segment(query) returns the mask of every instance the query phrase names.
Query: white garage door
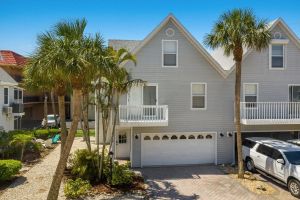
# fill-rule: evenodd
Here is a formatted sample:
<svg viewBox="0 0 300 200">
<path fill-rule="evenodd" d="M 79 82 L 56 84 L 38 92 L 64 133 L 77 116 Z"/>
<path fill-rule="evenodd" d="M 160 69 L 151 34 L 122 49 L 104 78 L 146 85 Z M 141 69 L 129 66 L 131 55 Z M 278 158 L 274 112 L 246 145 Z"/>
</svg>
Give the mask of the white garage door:
<svg viewBox="0 0 300 200">
<path fill-rule="evenodd" d="M 141 140 L 141 165 L 144 166 L 176 165 L 197 164 L 206 164 L 215 162 L 215 133 L 159 133 L 155 134 L 143 133 Z"/>
</svg>

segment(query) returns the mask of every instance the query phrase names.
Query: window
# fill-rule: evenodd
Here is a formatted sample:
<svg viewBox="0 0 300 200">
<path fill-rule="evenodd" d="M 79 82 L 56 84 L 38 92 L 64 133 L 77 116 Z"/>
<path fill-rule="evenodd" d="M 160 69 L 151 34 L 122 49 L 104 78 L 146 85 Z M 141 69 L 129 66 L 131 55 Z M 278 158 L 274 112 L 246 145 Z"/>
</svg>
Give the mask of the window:
<svg viewBox="0 0 300 200">
<path fill-rule="evenodd" d="M 260 144 L 257 149 L 256 151 L 259 153 L 260 153 L 266 156 L 271 157 L 273 153 L 273 149 L 270 147 Z"/>
<path fill-rule="evenodd" d="M 244 100 L 246 103 L 246 107 L 250 108 L 255 107 L 256 107 L 256 103 L 258 99 L 257 97 L 258 95 L 258 84 L 254 83 L 245 83 L 244 86 Z"/>
<path fill-rule="evenodd" d="M 270 56 L 271 54 L 270 62 L 271 60 L 270 68 L 273 69 L 284 69 L 285 67 L 285 57 L 284 59 L 285 45 L 283 44 L 272 44 L 270 48 L 271 49 Z"/>
<path fill-rule="evenodd" d="M 172 135 L 171 138 L 171 140 L 173 140 L 177 139 L 177 136 L 176 135 Z"/>
<path fill-rule="evenodd" d="M 198 135 L 197 139 L 204 139 L 203 135 Z"/>
<path fill-rule="evenodd" d="M 120 134 L 119 137 L 119 144 L 123 144 L 127 143 L 127 138 L 126 134 Z"/>
<path fill-rule="evenodd" d="M 7 105 L 9 104 L 9 89 L 10 88 L 6 87 L 4 89 L 4 104 Z"/>
<path fill-rule="evenodd" d="M 170 138 L 166 135 L 165 134 L 162 138 L 162 140 L 168 140 Z"/>
<path fill-rule="evenodd" d="M 193 135 L 191 135 L 187 138 L 190 139 L 195 139 L 195 136 Z"/>
<path fill-rule="evenodd" d="M 151 140 L 150 136 L 146 136 L 145 135 L 144 140 Z"/>
<path fill-rule="evenodd" d="M 160 140 L 160 137 L 156 135 L 156 136 L 153 137 L 153 140 Z"/>
<path fill-rule="evenodd" d="M 212 135 L 206 135 L 206 139 L 212 139 Z"/>
<path fill-rule="evenodd" d="M 273 149 L 272 159 L 276 160 L 279 159 L 283 159 L 283 158 L 282 154 L 278 151 L 279 150 Z"/>
<path fill-rule="evenodd" d="M 245 139 L 242 143 L 242 145 L 248 147 L 249 148 L 253 148 L 255 146 L 256 142 L 249 140 Z"/>
<path fill-rule="evenodd" d="M 180 138 L 181 139 L 186 139 L 186 136 L 185 135 L 181 135 Z"/>
<path fill-rule="evenodd" d="M 289 101 L 292 102 L 300 102 L 300 85 L 290 85 L 289 88 Z"/>
<path fill-rule="evenodd" d="M 21 100 L 23 95 L 22 92 L 23 94 L 22 90 L 18 89 L 19 88 L 14 88 L 14 99 L 17 100 Z"/>
<path fill-rule="evenodd" d="M 206 109 L 206 83 L 192 83 L 191 86 L 191 109 Z"/>
<path fill-rule="evenodd" d="M 176 40 L 163 40 L 162 43 L 163 61 L 163 67 L 177 67 L 177 57 L 178 45 L 178 41 Z"/>
</svg>

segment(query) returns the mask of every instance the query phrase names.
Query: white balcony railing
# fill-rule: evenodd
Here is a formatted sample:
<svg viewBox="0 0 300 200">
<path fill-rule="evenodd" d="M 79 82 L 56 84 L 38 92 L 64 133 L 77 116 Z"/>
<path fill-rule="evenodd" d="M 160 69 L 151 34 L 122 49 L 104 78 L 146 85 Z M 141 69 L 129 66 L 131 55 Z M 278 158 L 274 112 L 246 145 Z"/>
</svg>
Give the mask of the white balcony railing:
<svg viewBox="0 0 300 200">
<path fill-rule="evenodd" d="M 168 106 L 166 105 L 142 105 L 138 106 L 126 105 L 120 105 L 119 108 L 119 118 L 120 126 L 134 126 L 138 127 L 153 126 L 167 126 L 168 124 Z"/>
<path fill-rule="evenodd" d="M 253 103 L 245 102 L 241 102 L 241 123 L 251 125 L 251 124 L 255 125 L 262 124 L 300 124 L 300 102 L 257 102 Z"/>
</svg>

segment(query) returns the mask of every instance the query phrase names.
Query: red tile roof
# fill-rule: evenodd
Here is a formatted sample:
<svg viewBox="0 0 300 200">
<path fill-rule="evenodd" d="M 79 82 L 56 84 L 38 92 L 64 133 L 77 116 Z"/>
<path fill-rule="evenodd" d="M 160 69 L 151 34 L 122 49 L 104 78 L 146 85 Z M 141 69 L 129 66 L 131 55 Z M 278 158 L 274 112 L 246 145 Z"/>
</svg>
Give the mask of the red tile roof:
<svg viewBox="0 0 300 200">
<path fill-rule="evenodd" d="M 23 66 L 26 62 L 27 59 L 23 56 L 12 51 L 6 50 L 0 50 L 0 65 L 4 65 L 19 66 Z"/>
</svg>

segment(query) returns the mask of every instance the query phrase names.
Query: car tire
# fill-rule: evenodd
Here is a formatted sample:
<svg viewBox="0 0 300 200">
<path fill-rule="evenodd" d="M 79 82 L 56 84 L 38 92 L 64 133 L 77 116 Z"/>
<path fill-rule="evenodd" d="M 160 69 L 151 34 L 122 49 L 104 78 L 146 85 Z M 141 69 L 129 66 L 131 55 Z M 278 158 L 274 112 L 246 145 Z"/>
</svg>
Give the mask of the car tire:
<svg viewBox="0 0 300 200">
<path fill-rule="evenodd" d="M 291 194 L 295 197 L 300 198 L 300 182 L 298 180 L 294 179 L 290 179 L 288 182 L 288 188 Z"/>
<path fill-rule="evenodd" d="M 246 169 L 246 170 L 251 172 L 255 172 L 255 166 L 253 160 L 251 158 L 247 158 L 245 163 Z"/>
</svg>

